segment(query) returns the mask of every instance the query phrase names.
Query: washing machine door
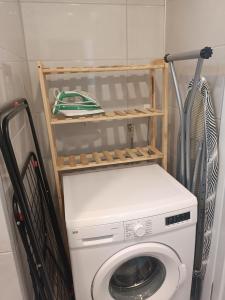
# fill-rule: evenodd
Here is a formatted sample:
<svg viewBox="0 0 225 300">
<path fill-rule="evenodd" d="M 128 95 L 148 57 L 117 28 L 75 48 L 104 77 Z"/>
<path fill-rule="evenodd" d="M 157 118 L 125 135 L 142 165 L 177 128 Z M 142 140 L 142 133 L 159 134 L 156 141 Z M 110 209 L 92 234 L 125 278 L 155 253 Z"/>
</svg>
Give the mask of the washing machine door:
<svg viewBox="0 0 225 300">
<path fill-rule="evenodd" d="M 173 296 L 178 288 L 183 282 L 186 276 L 186 268 L 184 264 L 182 264 L 177 254 L 171 248 L 159 243 L 142 243 L 124 249 L 118 252 L 105 262 L 96 274 L 92 286 L 92 296 L 94 300 L 145 300 L 170 300 Z"/>
</svg>

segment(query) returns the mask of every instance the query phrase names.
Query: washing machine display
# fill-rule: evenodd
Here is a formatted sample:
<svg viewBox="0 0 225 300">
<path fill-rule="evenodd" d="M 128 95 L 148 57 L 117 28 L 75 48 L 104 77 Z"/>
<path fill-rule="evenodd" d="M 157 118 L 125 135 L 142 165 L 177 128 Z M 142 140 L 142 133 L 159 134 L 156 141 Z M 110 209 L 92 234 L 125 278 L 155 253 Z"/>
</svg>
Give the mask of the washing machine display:
<svg viewBox="0 0 225 300">
<path fill-rule="evenodd" d="M 140 257 L 133 258 L 122 264 L 113 274 L 110 280 L 109 285 L 109 290 L 112 297 L 117 300 L 123 300 L 128 299 L 133 300 L 137 299 L 137 294 L 140 299 L 149 299 L 162 285 L 165 279 L 166 275 L 166 269 L 162 262 L 158 259 L 154 257 L 148 256 L 142 256 Z"/>
<path fill-rule="evenodd" d="M 165 222 L 167 226 L 170 225 L 186 221 L 190 220 L 191 217 L 190 212 L 186 212 L 181 214 L 180 214 L 167 217 L 165 220 Z"/>
</svg>

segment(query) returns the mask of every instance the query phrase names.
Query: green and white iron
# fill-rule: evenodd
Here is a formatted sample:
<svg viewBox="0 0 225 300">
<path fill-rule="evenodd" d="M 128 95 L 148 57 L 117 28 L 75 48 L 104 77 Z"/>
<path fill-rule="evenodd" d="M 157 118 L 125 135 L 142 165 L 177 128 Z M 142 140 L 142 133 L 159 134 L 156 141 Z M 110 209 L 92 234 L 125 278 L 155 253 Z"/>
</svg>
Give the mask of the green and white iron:
<svg viewBox="0 0 225 300">
<path fill-rule="evenodd" d="M 53 114 L 62 114 L 68 117 L 77 116 L 90 115 L 102 113 L 104 112 L 100 105 L 98 105 L 96 100 L 89 96 L 86 92 L 74 91 L 59 91 L 57 88 L 55 91 L 55 96 L 56 100 L 52 110 Z"/>
</svg>

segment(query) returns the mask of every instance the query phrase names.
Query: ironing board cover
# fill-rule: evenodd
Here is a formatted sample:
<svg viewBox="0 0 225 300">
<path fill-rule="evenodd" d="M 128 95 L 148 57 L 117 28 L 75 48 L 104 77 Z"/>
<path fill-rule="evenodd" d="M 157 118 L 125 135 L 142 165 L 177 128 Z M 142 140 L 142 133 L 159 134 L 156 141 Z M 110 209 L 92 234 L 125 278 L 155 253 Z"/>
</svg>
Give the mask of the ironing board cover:
<svg viewBox="0 0 225 300">
<path fill-rule="evenodd" d="M 199 81 L 197 92 L 195 96 L 195 100 L 192 108 L 191 123 L 190 125 L 191 129 L 191 171 L 193 176 L 197 153 L 200 144 L 202 144 L 201 162 L 197 176 L 197 182 L 193 192 L 197 196 L 198 202 L 198 218 L 194 268 L 194 276 L 196 275 L 202 282 L 204 279 L 208 260 L 212 237 L 212 231 L 215 207 L 216 193 L 218 174 L 218 141 L 217 143 L 218 136 L 217 127 L 214 108 L 208 84 L 204 77 Z M 189 95 L 193 85 L 193 79 L 189 84 Z M 186 109 L 188 105 L 188 96 L 185 105 Z"/>
</svg>

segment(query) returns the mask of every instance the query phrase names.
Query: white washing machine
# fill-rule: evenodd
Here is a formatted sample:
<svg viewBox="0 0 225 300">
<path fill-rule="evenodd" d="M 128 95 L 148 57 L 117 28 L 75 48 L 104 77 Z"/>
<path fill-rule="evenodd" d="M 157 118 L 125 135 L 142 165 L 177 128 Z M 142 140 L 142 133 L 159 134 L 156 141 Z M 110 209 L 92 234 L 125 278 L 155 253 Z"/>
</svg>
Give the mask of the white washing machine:
<svg viewBox="0 0 225 300">
<path fill-rule="evenodd" d="M 66 222 L 75 290 L 76 300 L 161 300 L 189 300 L 191 286 L 195 239 L 195 231 L 197 215 L 197 202 L 195 197 L 158 165 L 149 165 L 119 169 L 95 171 L 95 172 L 66 175 L 63 179 Z"/>
</svg>

